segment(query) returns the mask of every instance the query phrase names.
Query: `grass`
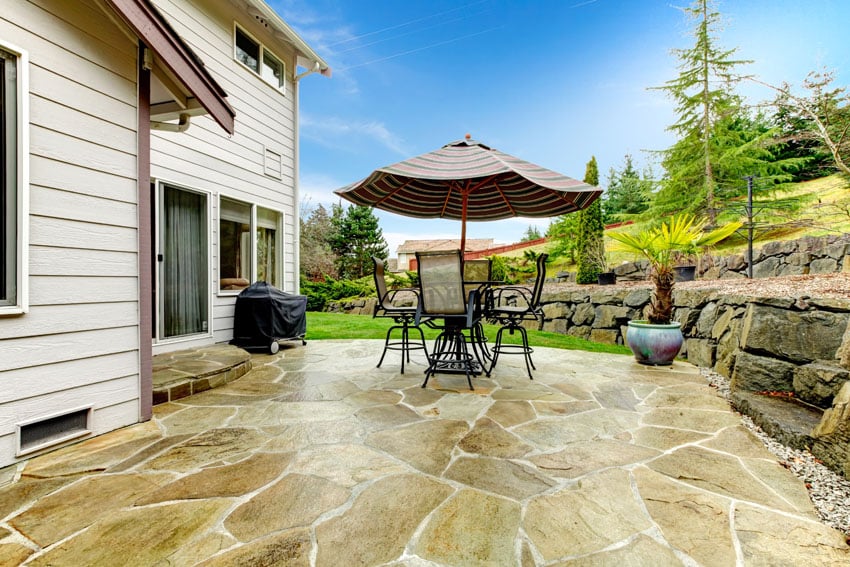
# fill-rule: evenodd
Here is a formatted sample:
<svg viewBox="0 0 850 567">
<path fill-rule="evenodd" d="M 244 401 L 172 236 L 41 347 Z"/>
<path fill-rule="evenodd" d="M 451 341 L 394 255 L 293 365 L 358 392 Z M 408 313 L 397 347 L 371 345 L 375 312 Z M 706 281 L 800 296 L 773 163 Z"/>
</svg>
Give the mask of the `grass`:
<svg viewBox="0 0 850 567">
<path fill-rule="evenodd" d="M 320 312 L 307 312 L 307 340 L 350 339 L 384 339 L 388 328 L 392 325 L 392 320 L 384 318 L 374 318 L 370 316 Z M 618 354 L 632 354 L 626 346 L 597 343 L 567 335 L 543 331 L 528 330 L 529 345 L 544 347 Z M 494 339 L 499 327 L 495 325 L 484 324 L 485 336 Z M 422 326 L 427 340 L 433 340 L 437 334 L 437 330 Z M 512 336 L 505 333 L 504 341 L 517 345 L 519 335 Z"/>
</svg>

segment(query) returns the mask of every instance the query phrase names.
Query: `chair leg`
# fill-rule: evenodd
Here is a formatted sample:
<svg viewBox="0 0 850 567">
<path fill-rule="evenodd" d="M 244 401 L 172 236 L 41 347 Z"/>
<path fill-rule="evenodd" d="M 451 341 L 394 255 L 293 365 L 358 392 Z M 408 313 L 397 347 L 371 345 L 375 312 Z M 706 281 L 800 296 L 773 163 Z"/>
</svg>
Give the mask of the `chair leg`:
<svg viewBox="0 0 850 567">
<path fill-rule="evenodd" d="M 532 369 L 537 370 L 531 357 L 533 350 L 528 343 L 527 332 L 523 326 L 515 323 L 510 323 L 503 326 L 498 330 L 495 343 L 492 349 L 493 359 L 490 368 L 490 372 L 494 368 L 500 354 L 523 354 L 529 377 L 533 381 Z M 512 344 L 502 345 L 502 334 L 506 330 L 512 335 L 515 331 L 519 331 L 522 342 L 521 346 Z"/>
<path fill-rule="evenodd" d="M 405 360 L 410 363 L 410 351 L 422 349 L 428 360 L 428 353 L 424 333 L 420 327 L 416 326 L 412 326 L 420 335 L 419 340 L 412 343 L 410 339 L 410 331 L 411 325 L 406 322 L 400 325 L 394 325 L 389 328 L 386 336 L 384 349 L 377 365 L 379 369 L 383 361 L 388 350 L 397 350 L 401 351 L 401 374 L 405 373 Z M 392 342 L 391 337 L 392 333 L 397 329 L 401 329 L 401 337 L 400 341 Z"/>
</svg>

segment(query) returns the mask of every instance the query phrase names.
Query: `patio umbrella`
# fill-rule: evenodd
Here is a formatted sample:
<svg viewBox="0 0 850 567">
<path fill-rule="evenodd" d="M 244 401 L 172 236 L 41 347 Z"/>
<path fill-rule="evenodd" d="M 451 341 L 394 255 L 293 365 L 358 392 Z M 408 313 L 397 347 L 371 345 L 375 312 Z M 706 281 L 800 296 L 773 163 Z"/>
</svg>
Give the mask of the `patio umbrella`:
<svg viewBox="0 0 850 567">
<path fill-rule="evenodd" d="M 358 205 L 364 205 L 415 218 L 445 218 L 461 220 L 461 250 L 465 250 L 467 220 L 480 221 L 498 220 L 514 217 L 551 217 L 573 212 L 585 208 L 601 195 L 601 189 L 504 153 L 473 140 L 467 135 L 465 139 L 450 143 L 437 150 L 375 170 L 369 177 L 335 191 L 340 196 Z"/>
</svg>

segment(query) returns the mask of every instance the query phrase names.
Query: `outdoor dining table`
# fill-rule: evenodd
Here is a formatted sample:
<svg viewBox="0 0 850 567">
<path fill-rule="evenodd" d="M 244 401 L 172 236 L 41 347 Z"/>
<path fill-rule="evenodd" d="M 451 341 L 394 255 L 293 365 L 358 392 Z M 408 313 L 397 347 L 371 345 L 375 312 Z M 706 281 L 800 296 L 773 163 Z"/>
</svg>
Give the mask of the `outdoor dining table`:
<svg viewBox="0 0 850 567">
<path fill-rule="evenodd" d="M 479 375 L 483 372 L 489 377 L 490 365 L 492 358 L 482 324 L 486 319 L 491 289 L 495 286 L 504 285 L 505 281 L 497 280 L 464 280 L 464 287 L 477 294 L 477 318 L 472 327 L 463 330 L 468 332 L 465 336 L 467 343 L 471 346 L 475 358 L 472 362 L 475 375 Z M 464 327 L 464 315 L 433 318 L 426 320 L 425 324 L 432 328 L 440 328 L 446 326 Z M 461 346 L 450 342 L 444 343 L 437 342 L 434 346 L 432 356 L 440 357 L 442 355 L 459 353 Z M 441 372 L 450 373 L 464 373 L 463 369 L 447 365 L 440 368 Z M 436 323 L 435 319 L 442 320 L 442 325 Z"/>
</svg>

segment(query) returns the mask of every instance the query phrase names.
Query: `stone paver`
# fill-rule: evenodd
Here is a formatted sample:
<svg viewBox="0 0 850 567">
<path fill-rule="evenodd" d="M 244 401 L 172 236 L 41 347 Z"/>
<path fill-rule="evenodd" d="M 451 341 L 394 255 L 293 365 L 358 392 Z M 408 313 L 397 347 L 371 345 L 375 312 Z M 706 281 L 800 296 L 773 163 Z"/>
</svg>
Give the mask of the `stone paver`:
<svg viewBox="0 0 850 567">
<path fill-rule="evenodd" d="M 850 564 L 850 553 L 844 535 L 820 523 L 803 484 L 777 462 L 740 423 L 740 418 L 707 386 L 696 368 L 680 362 L 665 368 L 642 367 L 626 356 L 535 348 L 536 379 L 529 381 L 521 357 L 502 357 L 491 378 L 477 378 L 475 393 L 465 389 L 465 377 L 438 375 L 422 390 L 421 363 L 413 362 L 401 376 L 396 359 L 376 368 L 381 341 L 314 341 L 305 346 L 284 346 L 277 355 L 253 354 L 250 372 L 234 381 L 196 395 L 156 406 L 153 421 L 90 439 L 0 472 L 0 565 L 383 565 L 414 567 L 500 565 L 840 565 Z M 201 349 L 202 364 L 193 366 L 190 355 L 175 356 L 175 366 L 188 369 L 228 363 L 229 349 Z"/>
</svg>

